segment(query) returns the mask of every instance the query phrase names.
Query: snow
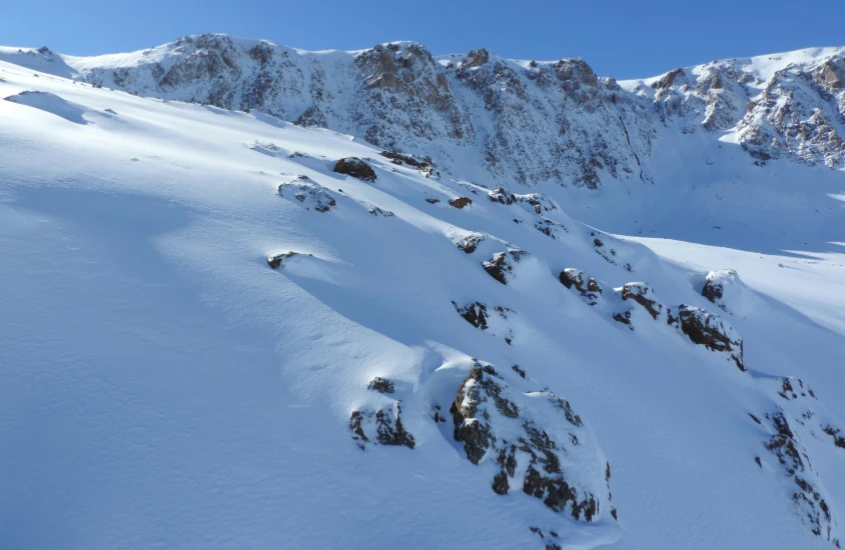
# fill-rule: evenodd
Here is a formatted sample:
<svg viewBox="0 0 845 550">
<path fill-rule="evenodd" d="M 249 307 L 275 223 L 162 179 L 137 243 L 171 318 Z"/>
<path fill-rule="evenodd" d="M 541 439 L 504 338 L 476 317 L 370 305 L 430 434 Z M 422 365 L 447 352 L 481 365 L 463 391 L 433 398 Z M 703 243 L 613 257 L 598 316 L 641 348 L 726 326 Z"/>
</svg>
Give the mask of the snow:
<svg viewBox="0 0 845 550">
<path fill-rule="evenodd" d="M 529 528 L 558 532 L 564 548 L 832 548 L 829 542 L 812 534 L 790 499 L 796 485 L 765 446 L 772 428 L 749 419 L 783 409 L 793 425 L 810 409 L 815 422 L 795 428 L 797 441 L 813 460 L 808 478 L 825 495 L 836 524 L 845 508 L 844 451 L 817 427 L 822 420 L 841 427 L 845 414 L 841 360 L 845 342 L 845 253 L 841 248 L 842 172 L 777 160 L 761 172 L 733 146 L 696 137 L 653 152 L 654 187 L 577 189 L 539 185 L 561 208 L 537 211 L 523 200 L 509 205 L 492 200 L 488 190 L 444 170 L 439 177 L 394 164 L 361 139 L 327 130 L 303 128 L 267 115 L 135 96 L 65 79 L 66 74 L 5 62 L 33 59 L 4 48 L 0 72 L 0 130 L 0 297 L 0 401 L 0 503 L 10 518 L 3 538 L 14 548 L 111 548 L 428 547 L 543 548 L 547 542 Z M 564 474 L 594 489 L 604 486 L 604 458 L 613 470 L 608 486 L 620 518 L 587 523 L 555 512 L 518 487 L 501 496 L 490 489 L 496 456 L 472 465 L 454 436 L 450 403 L 476 360 L 495 366 L 529 419 L 565 433 L 538 396 L 547 390 L 567 400 L 585 423 L 585 445 Z M 743 340 L 747 374 L 631 301 L 633 331 L 611 317 L 622 302 L 613 289 L 633 281 L 647 282 L 665 307 L 689 306 L 717 313 Z M 414 436 L 414 447 L 373 444 L 361 451 L 348 425 L 353 411 L 378 410 L 401 401 L 403 427 Z M 708 273 L 734 269 L 742 282 L 739 299 L 726 294 L 727 312 L 700 295 Z M 570 267 L 596 279 L 603 290 L 594 307 L 557 277 Z M 459 317 L 452 302 L 509 308 L 483 331 Z M 502 284 L 485 272 L 482 263 L 511 248 L 528 252 Z M 819 400 L 783 403 L 775 390 L 784 375 L 801 377 Z M 378 173 L 372 184 L 333 172 L 334 161 L 348 157 L 364 158 Z M 303 181 L 337 202 L 324 212 L 284 190 Z M 135 62 L 125 57 L 89 62 L 63 58 L 76 70 Z M 396 394 L 384 395 L 366 388 L 376 375 L 395 381 Z M 485 237 L 471 254 L 455 245 L 470 233 Z M 267 257 L 292 251 L 299 253 L 272 270 Z M 440 404 L 447 423 L 432 421 L 431 405 Z M 473 203 L 458 210 L 447 203 L 460 196 Z M 554 237 L 536 229 L 553 221 Z M 148 54 L 166 59 L 171 45 Z M 516 378 L 512 365 L 525 369 L 527 379 Z"/>
</svg>

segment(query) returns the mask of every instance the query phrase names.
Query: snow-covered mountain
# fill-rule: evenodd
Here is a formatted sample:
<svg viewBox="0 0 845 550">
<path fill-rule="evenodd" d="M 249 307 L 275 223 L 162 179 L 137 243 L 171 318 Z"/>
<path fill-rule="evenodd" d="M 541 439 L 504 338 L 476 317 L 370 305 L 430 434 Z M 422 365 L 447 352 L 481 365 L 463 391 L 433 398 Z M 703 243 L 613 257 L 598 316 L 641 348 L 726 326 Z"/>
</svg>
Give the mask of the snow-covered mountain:
<svg viewBox="0 0 845 550">
<path fill-rule="evenodd" d="M 5 542 L 13 548 L 477 547 L 482 548 L 829 548 L 839 546 L 845 519 L 845 388 L 844 193 L 845 49 L 819 49 L 677 69 L 655 78 L 623 82 L 596 76 L 584 60 L 511 61 L 484 50 L 436 58 L 418 43 L 393 43 L 357 52 L 314 52 L 207 34 L 138 53 L 79 58 L 34 49 L 0 48 L 0 309 L 0 464 Z"/>
</svg>

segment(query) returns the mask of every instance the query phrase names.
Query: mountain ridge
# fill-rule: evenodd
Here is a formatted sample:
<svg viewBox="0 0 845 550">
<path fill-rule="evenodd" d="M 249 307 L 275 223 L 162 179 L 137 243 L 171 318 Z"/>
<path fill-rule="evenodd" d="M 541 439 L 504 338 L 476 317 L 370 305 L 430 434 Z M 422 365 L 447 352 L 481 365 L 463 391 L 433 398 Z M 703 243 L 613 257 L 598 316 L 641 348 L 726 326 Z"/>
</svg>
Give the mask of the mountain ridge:
<svg viewBox="0 0 845 550">
<path fill-rule="evenodd" d="M 655 181 L 648 160 L 661 133 L 732 132 L 731 138 L 760 163 L 782 156 L 792 160 L 835 167 L 842 165 L 845 110 L 843 48 L 814 49 L 742 59 L 730 59 L 671 71 L 655 77 L 618 83 L 611 77 L 598 77 L 580 57 L 545 62 L 505 60 L 482 48 L 465 54 L 434 56 L 419 42 L 391 42 L 365 50 L 309 52 L 258 40 L 237 39 L 220 34 L 189 36 L 150 50 L 86 58 L 58 56 L 43 48 L 26 54 L 59 60 L 80 80 L 148 96 L 204 103 L 231 109 L 257 109 L 300 124 L 321 126 L 355 135 L 388 149 L 431 156 L 460 177 L 530 185 L 546 182 L 593 189 L 603 184 Z M 473 155 L 475 167 L 459 165 L 452 156 Z"/>
</svg>

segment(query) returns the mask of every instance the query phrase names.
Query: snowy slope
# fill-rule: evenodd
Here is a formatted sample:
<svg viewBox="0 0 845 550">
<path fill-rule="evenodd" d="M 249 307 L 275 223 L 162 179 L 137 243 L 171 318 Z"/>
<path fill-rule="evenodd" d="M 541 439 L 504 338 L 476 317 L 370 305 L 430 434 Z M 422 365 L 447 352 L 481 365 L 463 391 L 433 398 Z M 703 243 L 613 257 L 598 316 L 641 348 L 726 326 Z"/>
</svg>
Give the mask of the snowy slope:
<svg viewBox="0 0 845 550">
<path fill-rule="evenodd" d="M 0 367 L 3 377 L 0 422 L 4 539 L 17 548 L 483 547 L 488 548 L 830 548 L 842 534 L 845 509 L 845 406 L 837 390 L 845 385 L 842 252 L 816 250 L 841 228 L 841 172 L 780 157 L 756 167 L 739 145 L 700 131 L 678 146 L 655 145 L 649 156 L 655 181 L 638 188 L 561 189 L 554 180 L 502 183 L 515 165 L 505 159 L 501 173 L 470 172 L 478 142 L 413 149 L 419 138 L 401 133 L 420 120 L 402 120 L 382 130 L 408 140 L 399 157 L 352 135 L 283 121 L 256 109 L 248 113 L 188 103 L 202 82 L 188 79 L 165 100 L 92 86 L 92 77 L 127 67 L 178 66 L 170 44 L 144 55 L 54 61 L 4 48 L 0 65 L 0 223 Z M 285 51 L 357 79 L 351 53 Z M 462 57 L 462 100 L 490 77 L 474 60 Z M 707 160 L 722 145 L 735 147 L 693 176 L 672 182 L 673 165 Z M 374 169 L 374 182 L 333 172 L 337 160 L 356 157 Z M 487 133 L 533 120 L 513 115 L 483 121 Z M 776 225 L 813 244 L 785 253 Z M 701 231 L 717 217 L 756 226 L 757 232 L 726 225 L 715 235 Z M 577 220 L 623 234 L 633 227 L 665 239 L 616 237 Z M 599 118 L 619 114 L 605 100 L 587 96 Z M 573 61 L 558 68 L 580 82 L 591 77 Z M 449 103 L 421 118 L 435 123 L 449 117 Z M 702 189 L 744 181 L 732 195 Z M 630 103 L 649 112 L 652 102 L 631 92 Z M 655 128 L 656 145 L 678 128 Z M 800 188 L 801 178 L 817 178 L 815 189 Z M 511 155 L 520 148 L 508 141 L 497 146 Z M 822 203 L 831 209 L 818 218 L 809 214 Z M 426 60 L 405 43 L 397 50 Z M 773 182 L 753 170 L 783 175 Z M 798 204 L 777 194 L 808 197 Z"/>
</svg>

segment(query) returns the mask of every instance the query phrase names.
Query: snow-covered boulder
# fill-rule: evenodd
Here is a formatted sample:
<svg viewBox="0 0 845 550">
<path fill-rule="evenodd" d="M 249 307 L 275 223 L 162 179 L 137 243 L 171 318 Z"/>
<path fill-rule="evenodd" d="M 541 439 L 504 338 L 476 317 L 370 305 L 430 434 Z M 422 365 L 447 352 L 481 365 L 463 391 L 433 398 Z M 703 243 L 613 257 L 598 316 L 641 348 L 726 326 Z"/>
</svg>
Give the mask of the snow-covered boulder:
<svg viewBox="0 0 845 550">
<path fill-rule="evenodd" d="M 527 252 L 515 249 L 511 249 L 506 252 L 501 252 L 495 253 L 491 259 L 483 262 L 482 265 L 484 269 L 489 275 L 502 284 L 508 284 L 510 277 L 512 277 L 514 269 L 514 264 L 518 264 Z"/>
<path fill-rule="evenodd" d="M 580 269 L 574 268 L 567 268 L 559 273 L 558 278 L 561 283 L 567 288 L 578 292 L 588 305 L 596 305 L 603 291 L 595 278 L 587 277 L 586 281 L 583 273 Z"/>
<path fill-rule="evenodd" d="M 725 312 L 740 317 L 745 317 L 751 314 L 757 305 L 759 299 L 742 281 L 736 271 L 728 269 L 709 272 L 702 288 L 701 294 Z"/>
<path fill-rule="evenodd" d="M 301 203 L 307 209 L 311 209 L 323 213 L 328 212 L 337 205 L 336 200 L 328 190 L 317 184 L 308 182 L 304 180 L 299 180 L 291 182 L 280 184 L 278 188 L 278 193 L 281 197 Z"/>
</svg>

